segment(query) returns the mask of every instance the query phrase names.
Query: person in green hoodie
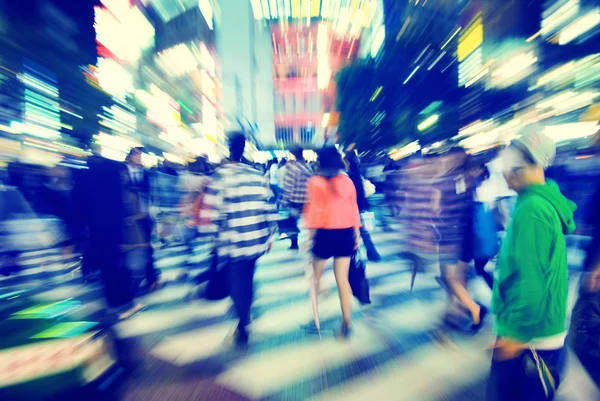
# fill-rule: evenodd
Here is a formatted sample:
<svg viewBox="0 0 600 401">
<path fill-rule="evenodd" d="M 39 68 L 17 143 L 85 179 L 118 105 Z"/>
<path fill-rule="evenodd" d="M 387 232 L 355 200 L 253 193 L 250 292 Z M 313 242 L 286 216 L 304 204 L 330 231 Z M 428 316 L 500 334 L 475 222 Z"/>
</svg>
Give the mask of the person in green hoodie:
<svg viewBox="0 0 600 401">
<path fill-rule="evenodd" d="M 555 143 L 535 127 L 530 127 L 503 152 L 504 174 L 509 187 L 518 193 L 518 198 L 510 225 L 502 245 L 496 268 L 492 305 L 495 316 L 495 333 L 497 337 L 495 345 L 488 389 L 488 400 L 503 400 L 552 400 L 552 390 L 558 386 L 562 353 L 567 332 L 566 323 L 568 288 L 567 251 L 565 235 L 572 233 L 576 229 L 573 216 L 576 206 L 562 195 L 556 183 L 545 178 L 545 170 L 556 155 Z M 548 369 L 538 373 L 535 361 L 536 356 L 542 359 Z"/>
</svg>

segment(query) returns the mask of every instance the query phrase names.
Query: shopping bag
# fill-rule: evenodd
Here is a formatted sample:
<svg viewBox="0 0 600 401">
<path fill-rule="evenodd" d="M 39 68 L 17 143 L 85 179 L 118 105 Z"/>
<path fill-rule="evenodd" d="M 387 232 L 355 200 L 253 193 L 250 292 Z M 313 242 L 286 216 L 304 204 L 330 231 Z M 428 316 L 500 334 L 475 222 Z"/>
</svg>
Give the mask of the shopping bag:
<svg viewBox="0 0 600 401">
<path fill-rule="evenodd" d="M 527 376 L 532 383 L 537 383 L 541 385 L 541 389 L 546 399 L 550 400 L 553 399 L 556 388 L 556 383 L 554 378 L 543 359 L 537 353 L 534 348 L 530 346 L 528 351 L 524 352 L 522 357 L 525 370 Z M 532 388 L 540 388 L 539 386 L 533 385 Z"/>
<path fill-rule="evenodd" d="M 493 211 L 486 208 L 486 205 L 480 202 L 476 202 L 474 206 L 474 221 L 473 225 L 474 229 L 474 255 L 476 259 L 491 259 L 496 256 L 499 250 L 499 243 L 497 233 L 498 230 L 494 216 Z"/>
<path fill-rule="evenodd" d="M 370 232 L 374 231 L 375 227 L 375 214 L 372 212 L 365 212 L 361 213 L 361 220 L 364 228 L 369 232 Z"/>
<path fill-rule="evenodd" d="M 366 266 L 365 262 L 361 259 L 360 251 L 356 250 L 352 256 L 349 271 L 349 281 L 354 297 L 362 304 L 371 304 L 370 295 L 370 289 L 365 270 Z"/>
</svg>

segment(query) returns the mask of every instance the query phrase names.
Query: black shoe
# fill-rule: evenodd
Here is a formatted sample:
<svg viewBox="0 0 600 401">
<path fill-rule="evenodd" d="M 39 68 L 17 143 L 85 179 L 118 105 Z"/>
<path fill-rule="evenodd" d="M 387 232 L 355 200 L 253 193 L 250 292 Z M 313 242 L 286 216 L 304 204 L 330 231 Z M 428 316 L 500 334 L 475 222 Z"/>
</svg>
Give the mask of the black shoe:
<svg viewBox="0 0 600 401">
<path fill-rule="evenodd" d="M 471 328 L 473 333 L 477 333 L 483 326 L 485 317 L 488 313 L 488 309 L 485 306 L 481 305 L 480 306 L 479 319 L 479 323 L 477 324 L 472 324 Z"/>
<path fill-rule="evenodd" d="M 345 323 L 342 323 L 339 334 L 338 333 L 338 338 L 343 339 L 348 339 L 350 337 L 352 330 L 351 331 L 351 326 L 349 323 L 343 322 Z"/>
<path fill-rule="evenodd" d="M 249 336 L 246 330 L 241 330 L 239 327 L 234 334 L 234 343 L 236 347 L 240 347 L 243 348 L 248 346 L 249 340 Z"/>
</svg>

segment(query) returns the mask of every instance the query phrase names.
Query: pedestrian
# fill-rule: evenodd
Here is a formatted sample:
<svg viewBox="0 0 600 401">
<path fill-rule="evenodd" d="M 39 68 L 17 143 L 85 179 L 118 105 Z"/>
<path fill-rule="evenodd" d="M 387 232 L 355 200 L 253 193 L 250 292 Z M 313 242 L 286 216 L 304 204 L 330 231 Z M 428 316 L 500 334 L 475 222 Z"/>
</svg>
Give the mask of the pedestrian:
<svg viewBox="0 0 600 401">
<path fill-rule="evenodd" d="M 280 193 L 279 186 L 279 178 L 278 174 L 279 166 L 277 159 L 272 159 L 269 164 L 268 172 L 267 172 L 269 180 L 270 187 L 274 195 L 276 201 L 278 201 Z"/>
<path fill-rule="evenodd" d="M 567 332 L 565 325 L 567 314 L 568 280 L 566 235 L 576 230 L 573 215 L 576 205 L 562 195 L 556 183 L 545 178 L 545 170 L 554 158 L 556 151 L 554 142 L 542 133 L 537 126 L 530 126 L 502 153 L 503 173 L 510 189 L 519 193 L 513 216 L 502 245 L 496 268 L 496 278 L 493 290 L 493 310 L 496 318 L 494 330 L 497 337 L 495 344 L 488 388 L 488 400 L 543 400 L 552 399 L 553 388 L 559 386 L 563 348 Z"/>
<path fill-rule="evenodd" d="M 126 159 L 126 164 L 130 179 L 130 184 L 132 189 L 137 191 L 140 204 L 140 211 L 146 216 L 139 221 L 141 229 L 147 243 L 151 243 L 154 222 L 149 212 L 150 206 L 150 195 L 151 191 L 150 184 L 150 177 L 147 171 L 143 168 L 142 159 L 143 148 L 136 147 L 131 149 Z M 150 246 L 145 268 L 146 272 L 146 285 L 149 291 L 155 290 L 158 286 L 158 275 L 154 265 L 154 257 L 152 248 Z"/>
<path fill-rule="evenodd" d="M 272 196 L 268 181 L 264 178 L 263 174 L 242 162 L 246 139 L 242 132 L 235 132 L 229 135 L 230 158 L 219 167 L 206 187 L 203 198 L 203 206 L 200 210 L 200 220 L 208 222 L 199 226 L 200 233 L 212 235 L 218 259 L 218 269 L 224 269 L 229 287 L 229 292 L 240 321 L 233 339 L 237 345 L 244 346 L 248 344 L 249 334 L 247 328 L 250 322 L 250 311 L 253 299 L 253 279 L 257 260 L 270 249 L 278 218 L 276 207 L 270 200 Z"/>
<path fill-rule="evenodd" d="M 94 154 L 88 161 L 88 170 L 84 181 L 85 185 L 82 189 L 82 199 L 85 220 L 88 228 L 89 237 L 87 250 L 84 254 L 84 264 L 88 265 L 88 272 L 99 271 L 107 307 L 109 311 L 116 314 L 120 317 L 129 315 L 133 306 L 133 296 L 130 277 L 128 273 L 121 263 L 121 250 L 123 231 L 123 224 L 125 217 L 123 197 L 123 191 L 122 164 Z"/>
<path fill-rule="evenodd" d="M 313 171 L 306 163 L 303 157 L 303 148 L 294 148 L 291 152 L 295 159 L 288 162 L 285 166 L 285 175 L 282 182 L 282 204 L 289 208 L 290 212 L 290 226 L 288 227 L 290 231 L 291 250 L 299 250 L 299 245 L 298 238 L 300 231 L 298 225 L 298 220 L 302 212 L 307 196 L 307 183 L 309 178 L 313 175 Z"/>
<path fill-rule="evenodd" d="M 318 153 L 318 174 L 308 180 L 308 200 L 304 210 L 306 226 L 309 230 L 309 244 L 312 248 L 315 289 L 318 295 L 321 276 L 327 260 L 334 258 L 334 271 L 340 299 L 343 320 L 340 330 L 340 336 L 344 338 L 349 336 L 351 328 L 351 312 L 352 292 L 348 279 L 350 260 L 355 251 L 359 248 L 360 230 L 361 224 L 356 191 L 353 183 L 346 173 L 346 167 L 341 155 L 335 147 L 325 147 Z"/>
<path fill-rule="evenodd" d="M 370 207 L 368 200 L 365 193 L 364 180 L 360 171 L 360 160 L 355 151 L 346 152 L 346 159 L 348 162 L 349 168 L 348 172 L 350 178 L 355 186 L 357 202 L 360 213 L 369 211 Z M 364 222 L 360 229 L 360 233 L 363 243 L 367 250 L 367 257 L 370 261 L 375 262 L 381 261 L 381 257 L 378 252 L 368 230 L 364 227 Z"/>
<path fill-rule="evenodd" d="M 592 227 L 592 239 L 588 247 L 581 284 L 580 293 L 571 315 L 571 324 L 569 332 L 570 344 L 580 361 L 600 390 L 600 344 L 598 340 L 600 336 L 600 206 L 600 183 L 599 183 L 589 205 L 589 211 L 586 222 Z"/>
</svg>

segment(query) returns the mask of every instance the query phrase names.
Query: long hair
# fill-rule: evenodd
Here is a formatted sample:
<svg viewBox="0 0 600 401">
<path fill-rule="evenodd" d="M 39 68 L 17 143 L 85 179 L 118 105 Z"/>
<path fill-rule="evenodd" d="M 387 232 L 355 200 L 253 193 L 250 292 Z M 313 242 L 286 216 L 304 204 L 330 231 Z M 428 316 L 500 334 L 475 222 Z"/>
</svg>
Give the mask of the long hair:
<svg viewBox="0 0 600 401">
<path fill-rule="evenodd" d="M 341 195 L 339 191 L 332 180 L 336 176 L 345 171 L 347 167 L 338 149 L 334 147 L 323 147 L 318 154 L 318 174 L 327 179 L 330 189 L 334 194 Z"/>
<path fill-rule="evenodd" d="M 325 172 L 330 171 L 345 171 L 347 167 L 343 160 L 341 153 L 334 147 L 329 146 L 321 149 L 318 154 L 318 163 L 319 171 Z"/>
</svg>

